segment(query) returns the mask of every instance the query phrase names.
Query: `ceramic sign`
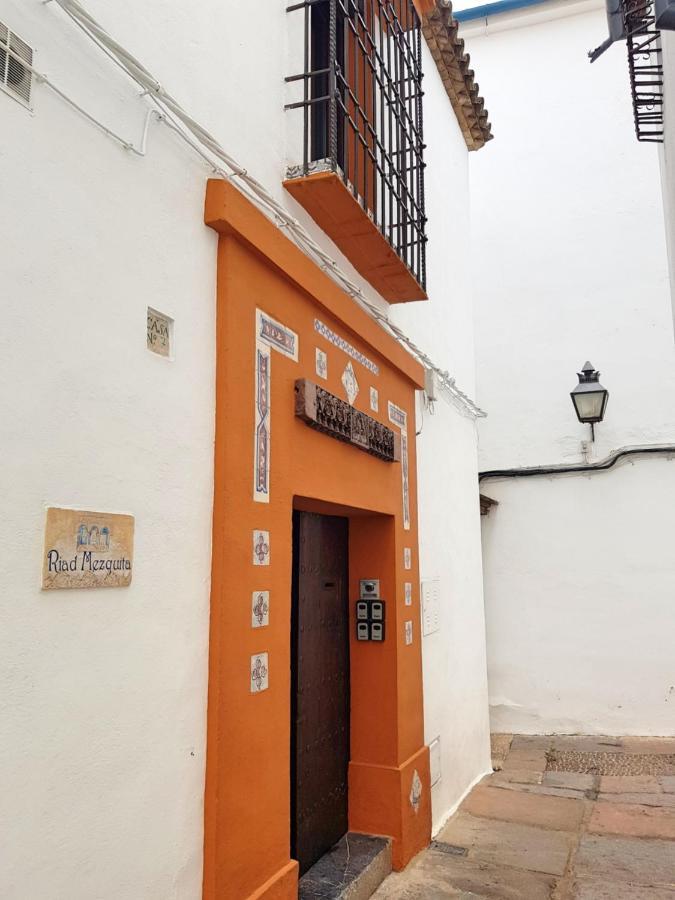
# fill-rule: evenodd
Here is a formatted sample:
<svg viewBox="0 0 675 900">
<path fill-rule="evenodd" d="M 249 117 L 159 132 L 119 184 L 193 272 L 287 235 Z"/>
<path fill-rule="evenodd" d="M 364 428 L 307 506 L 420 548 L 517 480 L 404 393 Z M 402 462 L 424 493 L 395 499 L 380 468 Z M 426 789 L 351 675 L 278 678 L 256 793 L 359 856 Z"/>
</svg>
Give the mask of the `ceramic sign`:
<svg viewBox="0 0 675 900">
<path fill-rule="evenodd" d="M 133 559 L 134 516 L 56 508 L 47 508 L 42 579 L 42 588 L 46 590 L 59 589 L 116 587 L 129 586 L 132 577 Z"/>
</svg>

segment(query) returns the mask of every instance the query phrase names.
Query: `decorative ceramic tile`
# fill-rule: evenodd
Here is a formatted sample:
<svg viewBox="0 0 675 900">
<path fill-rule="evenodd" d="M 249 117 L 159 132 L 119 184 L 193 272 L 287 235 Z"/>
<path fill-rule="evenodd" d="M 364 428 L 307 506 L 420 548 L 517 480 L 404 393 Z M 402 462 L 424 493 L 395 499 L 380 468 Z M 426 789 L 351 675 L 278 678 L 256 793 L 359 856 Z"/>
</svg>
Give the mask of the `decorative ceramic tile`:
<svg viewBox="0 0 675 900">
<path fill-rule="evenodd" d="M 328 362 L 327 355 L 324 351 L 317 347 L 315 350 L 316 361 L 315 366 L 317 376 L 323 379 L 327 379 L 328 375 Z"/>
<path fill-rule="evenodd" d="M 379 375 L 379 367 L 359 351 L 354 348 L 351 344 L 334 332 L 320 320 L 316 319 L 314 321 L 315 331 L 320 334 L 335 346 L 340 349 L 353 359 L 361 364 L 375 375 Z"/>
<path fill-rule="evenodd" d="M 297 334 L 262 311 L 256 310 L 256 340 L 260 340 L 273 347 L 284 355 L 295 361 L 298 361 L 298 350 L 299 342 Z"/>
<path fill-rule="evenodd" d="M 268 669 L 268 652 L 255 654 L 251 657 L 250 676 L 250 689 L 252 693 L 256 693 L 264 691 L 268 689 L 268 678 L 269 674 Z"/>
<path fill-rule="evenodd" d="M 405 622 L 405 645 L 412 645 L 413 641 L 413 622 L 410 620 Z"/>
<path fill-rule="evenodd" d="M 253 530 L 253 564 L 257 566 L 268 566 L 270 562 L 270 536 L 268 531 Z"/>
<path fill-rule="evenodd" d="M 405 594 L 405 606 L 412 606 L 412 583 L 406 582 L 404 586 Z"/>
<path fill-rule="evenodd" d="M 116 587 L 126 587 L 131 583 L 133 566 L 134 516 L 49 507 L 46 511 L 42 584 L 43 590 Z"/>
<path fill-rule="evenodd" d="M 149 307 L 147 309 L 147 348 L 154 353 L 166 357 L 170 357 L 172 348 L 173 320 L 169 317 Z"/>
<path fill-rule="evenodd" d="M 423 788 L 421 780 L 417 770 L 414 770 L 411 785 L 410 795 L 409 796 L 410 804 L 415 812 L 416 814 L 418 811 L 420 806 Z"/>
<path fill-rule="evenodd" d="M 404 550 L 404 567 L 406 570 L 410 570 L 412 566 L 412 554 L 410 548 L 406 547 Z"/>
<path fill-rule="evenodd" d="M 407 429 L 407 413 L 402 409 L 390 401 L 388 403 L 388 415 L 390 421 L 398 425 L 402 429 Z"/>
<path fill-rule="evenodd" d="M 255 393 L 254 467 L 254 501 L 269 503 L 270 473 L 270 440 L 271 412 L 270 408 L 271 366 L 271 353 L 268 345 L 260 341 L 256 341 Z"/>
<path fill-rule="evenodd" d="M 370 407 L 373 412 L 378 412 L 379 408 L 379 394 L 377 389 L 371 386 L 370 389 Z"/>
<path fill-rule="evenodd" d="M 391 422 L 397 424 L 401 430 L 401 465 L 403 526 L 405 530 L 410 530 L 411 525 L 410 516 L 409 460 L 408 453 L 407 422 L 407 413 L 402 409 L 390 401 L 388 403 L 388 415 Z"/>
<path fill-rule="evenodd" d="M 402 484 L 402 501 L 403 523 L 404 530 L 410 530 L 411 525 L 410 518 L 410 502 L 409 479 L 408 444 L 407 433 L 403 428 L 401 431 L 401 462 Z"/>
<path fill-rule="evenodd" d="M 257 628 L 269 625 L 269 591 L 253 591 L 252 596 L 252 627 Z"/>
<path fill-rule="evenodd" d="M 351 361 L 349 362 L 344 371 L 341 380 L 346 392 L 349 404 L 353 405 L 359 392 L 359 387 Z"/>
</svg>

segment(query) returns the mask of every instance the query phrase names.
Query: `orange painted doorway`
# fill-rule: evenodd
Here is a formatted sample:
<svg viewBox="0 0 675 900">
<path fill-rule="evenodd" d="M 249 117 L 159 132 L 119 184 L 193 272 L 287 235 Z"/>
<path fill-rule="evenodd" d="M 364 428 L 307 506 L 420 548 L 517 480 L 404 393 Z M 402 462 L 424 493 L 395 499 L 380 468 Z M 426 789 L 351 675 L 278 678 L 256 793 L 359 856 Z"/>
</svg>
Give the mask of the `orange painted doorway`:
<svg viewBox="0 0 675 900">
<path fill-rule="evenodd" d="M 207 191 L 206 222 L 218 232 L 216 419 L 204 863 L 204 900 L 290 900 L 297 897 L 298 865 L 291 853 L 291 725 L 293 510 L 349 519 L 349 572 L 348 595 L 350 694 L 348 786 L 348 829 L 391 837 L 394 867 L 402 868 L 430 839 L 431 818 L 428 749 L 424 746 L 416 507 L 415 390 L 425 383 L 422 368 L 245 198 L 231 184 L 213 180 Z M 394 431 L 405 450 L 400 460 L 384 460 L 308 426 L 296 413 L 296 383 L 310 381 Z M 360 579 L 378 578 L 387 604 L 387 636 L 382 644 L 356 642 L 354 617 Z"/>
</svg>

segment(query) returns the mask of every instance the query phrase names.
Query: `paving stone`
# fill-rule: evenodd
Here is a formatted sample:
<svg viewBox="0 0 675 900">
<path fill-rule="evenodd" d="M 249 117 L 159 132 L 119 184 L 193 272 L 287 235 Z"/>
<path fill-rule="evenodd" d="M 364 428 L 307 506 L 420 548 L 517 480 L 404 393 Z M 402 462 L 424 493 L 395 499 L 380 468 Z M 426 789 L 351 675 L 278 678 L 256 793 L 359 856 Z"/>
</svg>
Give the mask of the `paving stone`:
<svg viewBox="0 0 675 900">
<path fill-rule="evenodd" d="M 510 770 L 497 772 L 489 778 L 489 783 L 509 783 L 532 784 L 538 784 L 542 782 L 543 775 L 542 771 L 531 771 L 514 769 L 516 770 Z"/>
<path fill-rule="evenodd" d="M 597 799 L 600 801 L 614 803 L 637 804 L 654 807 L 665 807 L 671 809 L 675 809 L 675 793 L 666 793 L 652 794 L 648 793 L 636 794 L 625 794 L 598 794 Z"/>
<path fill-rule="evenodd" d="M 596 776 L 589 774 L 583 774 L 568 772 L 560 772 L 548 771 L 543 774 L 542 784 L 549 785 L 554 787 L 567 788 L 580 791 L 593 790 L 596 786 Z"/>
<path fill-rule="evenodd" d="M 451 819 L 438 836 L 438 840 L 468 848 L 470 860 L 524 869 L 554 875 L 562 875 L 575 837 L 569 833 L 547 830 L 529 826 L 475 817 L 461 810 Z"/>
<path fill-rule="evenodd" d="M 511 750 L 501 767 L 505 771 L 536 771 L 541 773 L 546 769 L 547 761 L 546 753 L 543 751 L 529 750 L 524 748 L 520 750 Z"/>
<path fill-rule="evenodd" d="M 479 863 L 472 859 L 454 857 L 449 860 L 444 854 L 431 850 L 422 864 L 423 870 L 432 875 L 438 880 L 447 879 L 447 883 L 474 896 L 504 900 L 548 900 L 557 882 L 556 878 L 549 875 L 484 863 Z"/>
<path fill-rule="evenodd" d="M 489 786 L 496 789 L 508 790 L 544 796 L 562 797 L 572 799 L 586 799 L 586 791 L 563 788 L 542 784 L 527 784 L 507 781 L 499 782 L 490 779 Z"/>
<path fill-rule="evenodd" d="M 547 735 L 512 735 L 511 752 L 518 751 L 522 751 L 540 753 L 545 753 L 552 748 L 553 736 Z"/>
<path fill-rule="evenodd" d="M 632 838 L 585 835 L 581 840 L 575 860 L 575 872 L 580 879 L 588 877 L 607 882 L 629 882 L 667 887 L 675 885 L 675 854 L 672 842 L 660 840 L 643 840 Z"/>
<path fill-rule="evenodd" d="M 589 832 L 622 835 L 634 837 L 651 837 L 675 840 L 675 813 L 673 809 L 648 807 L 644 805 L 597 802 L 594 807 L 588 827 Z M 670 849 L 675 859 L 675 845 Z"/>
<path fill-rule="evenodd" d="M 500 768 L 509 751 L 513 737 L 512 734 L 495 733 L 490 735 L 491 743 L 491 754 L 493 767 L 496 769 Z"/>
<path fill-rule="evenodd" d="M 557 750 L 564 750 L 580 752 L 619 752 L 622 748 L 622 739 L 617 737 L 609 736 L 565 735 L 553 735 L 551 738 L 551 746 Z"/>
<path fill-rule="evenodd" d="M 653 754 L 656 755 L 660 754 L 675 755 L 675 738 L 671 737 L 642 737 L 628 736 L 621 738 L 621 741 L 624 751 L 628 753 Z"/>
<path fill-rule="evenodd" d="M 509 791 L 498 788 L 485 787 L 480 785 L 471 792 L 462 805 L 462 811 L 476 816 L 513 822 L 562 831 L 576 831 L 580 825 L 584 810 L 583 802 L 571 799 L 536 795 L 518 791 Z"/>
<path fill-rule="evenodd" d="M 602 776 L 600 779 L 600 785 L 599 790 L 603 793 L 661 793 L 661 788 L 658 779 L 654 776 Z"/>
<path fill-rule="evenodd" d="M 417 870 L 411 870 L 410 867 L 403 872 L 390 875 L 372 896 L 372 900 L 446 900 L 446 898 L 456 898 L 456 900 L 468 900 L 468 898 L 476 898 L 475 894 L 471 895 L 447 885 L 434 883 L 434 879 L 430 876 Z"/>
<path fill-rule="evenodd" d="M 651 900 L 675 900 L 675 891 L 665 887 L 660 888 L 649 885 L 610 883 L 603 879 L 601 880 L 591 878 L 577 880 L 573 887 L 572 900 L 646 900 L 647 896 Z"/>
<path fill-rule="evenodd" d="M 675 793 L 675 775 L 671 776 L 662 776 L 658 778 L 659 783 L 663 791 L 667 793 Z"/>
</svg>

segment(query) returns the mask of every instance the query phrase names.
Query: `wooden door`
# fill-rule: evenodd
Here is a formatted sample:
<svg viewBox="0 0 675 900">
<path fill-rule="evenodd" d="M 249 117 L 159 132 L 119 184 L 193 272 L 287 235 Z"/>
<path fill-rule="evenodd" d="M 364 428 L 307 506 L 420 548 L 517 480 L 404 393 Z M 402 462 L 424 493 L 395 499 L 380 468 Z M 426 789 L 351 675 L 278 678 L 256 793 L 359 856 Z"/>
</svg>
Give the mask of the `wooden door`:
<svg viewBox="0 0 675 900">
<path fill-rule="evenodd" d="M 348 828 L 347 807 L 347 773 L 349 758 L 349 717 L 350 709 L 348 593 L 348 519 L 296 512 L 293 520 L 294 548 L 293 561 L 291 779 L 291 832 L 292 856 L 299 861 L 301 874 L 306 871 L 345 834 Z"/>
</svg>

